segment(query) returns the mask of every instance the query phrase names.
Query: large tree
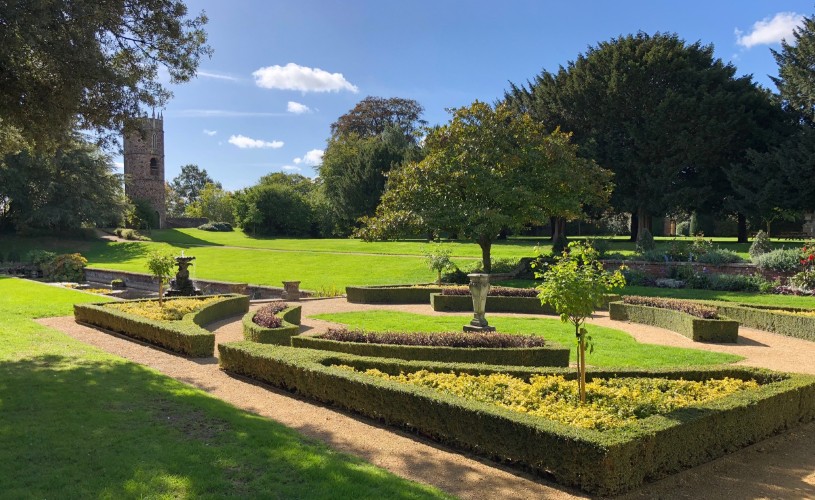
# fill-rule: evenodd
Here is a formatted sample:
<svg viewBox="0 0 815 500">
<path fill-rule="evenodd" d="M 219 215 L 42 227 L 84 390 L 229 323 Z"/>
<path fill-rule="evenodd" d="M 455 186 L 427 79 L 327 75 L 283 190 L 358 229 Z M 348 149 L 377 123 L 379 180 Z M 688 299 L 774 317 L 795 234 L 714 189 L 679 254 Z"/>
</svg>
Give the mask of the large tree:
<svg viewBox="0 0 815 500">
<path fill-rule="evenodd" d="M 427 123 L 420 118 L 424 108 L 415 100 L 395 97 L 387 98 L 368 96 L 357 104 L 347 113 L 339 117 L 337 121 L 331 125 L 332 138 L 353 135 L 361 137 L 373 137 L 382 134 L 388 127 L 395 127 L 411 140 L 416 141 L 416 133 Z"/>
<path fill-rule="evenodd" d="M 163 106 L 171 94 L 159 81 L 159 68 L 167 69 L 171 83 L 186 82 L 195 75 L 200 58 L 210 54 L 203 27 L 207 20 L 203 13 L 191 18 L 182 0 L 120 0 L 115 2 L 94 0 L 29 0 L 0 2 L 0 147 L 8 148 L 0 154 L 17 151 L 26 145 L 50 149 L 64 141 L 67 133 L 75 127 L 96 132 L 109 138 L 115 137 L 127 121 L 149 109 Z"/>
<path fill-rule="evenodd" d="M 201 169 L 196 165 L 192 164 L 188 164 L 181 167 L 181 172 L 169 184 L 174 193 L 173 199 L 175 200 L 173 210 L 175 212 L 184 213 L 188 206 L 198 201 L 202 192 L 207 184 L 214 184 L 216 188 L 221 188 L 220 183 L 216 183 L 209 175 L 205 169 Z"/>
<path fill-rule="evenodd" d="M 189 217 L 204 217 L 208 219 L 212 222 L 226 222 L 231 224 L 235 222 L 233 210 L 233 194 L 222 189 L 219 185 L 212 183 L 207 183 L 201 191 L 197 200 L 187 206 L 184 214 Z"/>
<path fill-rule="evenodd" d="M 470 106 L 455 110 L 450 123 L 431 129 L 425 139 L 426 156 L 421 161 L 408 163 L 391 171 L 386 190 L 374 217 L 365 219 L 365 227 L 357 233 L 367 239 L 394 237 L 405 231 L 449 231 L 473 240 L 481 246 L 483 266 L 487 273 L 491 268 L 491 247 L 502 229 L 518 229 L 527 224 L 540 224 L 551 216 L 579 217 L 585 203 L 601 204 L 609 195 L 611 174 L 590 160 L 579 158 L 567 135 L 558 131 L 547 133 L 543 126 L 527 115 L 518 115 L 502 104 L 495 108 L 477 101 Z"/>
<path fill-rule="evenodd" d="M 25 151 L 12 155 L 7 155 L 0 164 L 0 228 L 5 227 L 17 230 L 37 229 L 63 231 L 77 229 L 86 224 L 117 225 L 121 220 L 126 203 L 122 187 L 122 176 L 115 174 L 111 159 L 100 151 L 96 146 L 83 141 L 77 136 L 69 143 L 50 154 Z"/>
<path fill-rule="evenodd" d="M 551 129 L 557 127 L 573 133 L 582 155 L 615 172 L 615 189 L 610 202 L 617 211 L 633 213 L 637 225 L 631 229 L 633 239 L 641 228 L 650 227 L 651 216 L 677 211 L 722 211 L 728 208 L 725 203 L 731 190 L 724 167 L 744 162 L 748 149 L 767 150 L 768 144 L 766 130 L 783 120 L 767 94 L 757 87 L 749 77 L 735 77 L 735 68 L 713 57 L 713 47 L 686 43 L 675 35 L 638 33 L 602 42 L 554 73 L 544 71 L 525 86 L 512 85 L 504 98 L 519 112 L 528 112 Z"/>
<path fill-rule="evenodd" d="M 779 77 L 771 77 L 778 88 L 781 98 L 788 109 L 797 115 L 810 126 L 815 127 L 815 15 L 809 17 L 805 17 L 802 25 L 793 30 L 794 41 L 790 42 L 783 40 L 781 44 L 782 48 L 780 52 L 771 50 L 779 67 Z"/>
<path fill-rule="evenodd" d="M 388 171 L 404 162 L 418 159 L 421 153 L 419 147 L 398 126 L 390 124 L 376 135 L 362 136 L 355 132 L 335 136 L 330 139 L 318 171 L 323 184 L 325 195 L 331 204 L 342 233 L 349 234 L 356 225 L 360 217 L 373 215 L 384 190 Z"/>
</svg>

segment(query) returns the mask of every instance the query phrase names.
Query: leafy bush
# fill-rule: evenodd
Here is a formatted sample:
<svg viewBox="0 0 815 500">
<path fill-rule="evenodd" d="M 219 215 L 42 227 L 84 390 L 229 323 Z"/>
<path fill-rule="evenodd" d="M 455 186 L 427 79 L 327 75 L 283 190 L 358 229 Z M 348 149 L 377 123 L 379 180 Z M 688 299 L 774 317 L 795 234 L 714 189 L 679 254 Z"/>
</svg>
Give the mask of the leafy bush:
<svg viewBox="0 0 815 500">
<path fill-rule="evenodd" d="M 78 252 L 73 254 L 66 254 L 58 255 L 54 258 L 43 265 L 42 271 L 45 279 L 49 281 L 62 281 L 79 282 L 84 281 L 84 270 L 87 265 L 87 260 Z"/>
<path fill-rule="evenodd" d="M 646 251 L 640 252 L 640 259 L 644 261 L 651 262 L 664 262 L 672 260 L 665 252 L 661 250 L 652 249 Z"/>
<path fill-rule="evenodd" d="M 519 264 L 519 259 L 507 258 L 502 259 L 491 259 L 491 273 L 509 273 L 515 270 Z M 465 271 L 465 275 L 468 273 L 483 273 L 483 265 L 481 261 L 476 262 L 469 269 Z M 466 282 L 470 282 L 468 278 Z"/>
<path fill-rule="evenodd" d="M 708 251 L 698 256 L 697 261 L 704 264 L 719 265 L 743 262 L 743 258 L 735 252 L 727 249 L 721 249 L 717 248 Z"/>
<path fill-rule="evenodd" d="M 621 271 L 625 279 L 627 285 L 636 286 L 654 286 L 655 282 L 654 278 L 645 272 L 641 270 L 629 268 L 626 268 Z"/>
<path fill-rule="evenodd" d="M 115 235 L 123 239 L 129 240 L 142 241 L 149 240 L 134 229 L 128 228 L 117 228 L 113 231 Z"/>
<path fill-rule="evenodd" d="M 815 270 L 811 269 L 807 269 L 809 270 L 802 271 L 789 278 L 789 284 L 794 287 L 800 289 L 810 291 L 815 291 Z"/>
<path fill-rule="evenodd" d="M 683 221 L 678 223 L 676 227 L 676 234 L 679 235 L 685 236 L 689 236 L 690 232 L 690 222 L 689 220 L 687 221 Z"/>
<path fill-rule="evenodd" d="M 283 322 L 282 318 L 278 317 L 277 314 L 289 307 L 285 302 L 273 302 L 259 309 L 255 314 L 252 319 L 253 322 L 258 325 L 267 328 L 277 328 L 281 326 Z"/>
<path fill-rule="evenodd" d="M 655 249 L 655 242 L 653 237 L 649 230 L 644 228 L 639 234 L 637 239 L 636 250 L 641 253 L 651 251 Z"/>
<path fill-rule="evenodd" d="M 442 273 L 446 270 L 454 266 L 454 265 L 450 257 L 453 251 L 449 248 L 443 247 L 441 243 L 437 243 L 437 244 L 425 252 L 425 260 L 429 270 L 437 272 L 437 284 L 442 284 Z"/>
<path fill-rule="evenodd" d="M 30 250 L 26 255 L 26 262 L 30 263 L 40 269 L 46 264 L 56 258 L 57 254 L 53 252 L 42 250 Z"/>
<path fill-rule="evenodd" d="M 759 255 L 753 261 L 760 270 L 769 270 L 781 272 L 790 272 L 798 270 L 800 265 L 800 251 L 797 249 L 778 249 Z"/>
<path fill-rule="evenodd" d="M 599 259 L 605 259 L 611 247 L 611 241 L 606 238 L 592 238 L 587 240 L 587 242 L 597 253 Z"/>
<path fill-rule="evenodd" d="M 756 235 L 749 249 L 749 254 L 754 261 L 761 255 L 771 252 L 773 249 L 770 239 L 767 233 L 760 229 Z"/>
<path fill-rule="evenodd" d="M 534 289 L 531 289 L 495 286 L 491 286 L 488 295 L 490 296 L 513 297 L 537 297 L 538 291 Z M 469 287 L 445 287 L 441 290 L 442 295 L 470 295 Z"/>
<path fill-rule="evenodd" d="M 718 319 L 717 309 L 714 307 L 695 302 L 677 299 L 639 296 L 623 296 L 623 302 L 627 304 L 647 306 L 673 310 L 685 313 L 704 319 Z"/>
<path fill-rule="evenodd" d="M 330 329 L 318 338 L 343 342 L 423 346 L 474 348 L 509 348 L 542 347 L 547 344 L 542 337 L 523 335 L 514 335 L 494 333 L 437 332 L 433 333 L 411 332 L 367 332 L 360 330 Z"/>
<path fill-rule="evenodd" d="M 197 229 L 201 230 L 217 232 L 230 232 L 234 230 L 231 224 L 226 222 L 212 222 L 204 224 L 197 227 Z"/>
<path fill-rule="evenodd" d="M 454 265 L 453 270 L 442 274 L 442 279 L 441 277 L 443 283 L 458 284 L 465 284 L 469 282 L 469 279 L 466 272 L 462 271 L 459 267 Z"/>
<path fill-rule="evenodd" d="M 121 279 L 112 279 L 110 283 L 111 288 L 116 289 L 122 289 L 126 288 L 125 280 Z"/>
</svg>

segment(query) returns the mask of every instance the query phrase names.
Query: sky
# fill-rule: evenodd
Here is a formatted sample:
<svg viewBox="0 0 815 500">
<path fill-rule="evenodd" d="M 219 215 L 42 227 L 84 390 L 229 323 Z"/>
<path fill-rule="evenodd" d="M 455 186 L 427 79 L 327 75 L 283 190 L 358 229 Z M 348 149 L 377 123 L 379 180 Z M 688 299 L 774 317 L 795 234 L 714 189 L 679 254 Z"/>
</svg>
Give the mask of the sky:
<svg viewBox="0 0 815 500">
<path fill-rule="evenodd" d="M 554 71 L 601 41 L 633 33 L 675 33 L 689 43 L 713 44 L 716 57 L 735 65 L 738 76 L 751 75 L 758 84 L 776 90 L 769 77 L 777 75 L 777 66 L 769 49 L 779 49 L 782 37 L 791 40 L 791 32 L 804 16 L 815 15 L 815 0 L 687 0 L 680 2 L 664 0 L 481 1 L 433 0 L 392 1 L 388 0 L 185 0 L 192 15 L 204 11 L 209 19 L 206 29 L 214 55 L 201 61 L 197 78 L 184 84 L 170 86 L 174 96 L 163 111 L 165 135 L 165 171 L 168 182 L 180 173 L 181 165 L 196 164 L 230 191 L 253 185 L 267 173 L 286 172 L 315 177 L 333 122 L 367 96 L 412 98 L 425 108 L 423 118 L 433 125 L 449 121 L 447 109 L 465 106 L 476 100 L 492 103 L 501 98 L 511 82 L 521 85 L 544 70 Z M 113 158 L 120 168 L 123 159 Z"/>
</svg>

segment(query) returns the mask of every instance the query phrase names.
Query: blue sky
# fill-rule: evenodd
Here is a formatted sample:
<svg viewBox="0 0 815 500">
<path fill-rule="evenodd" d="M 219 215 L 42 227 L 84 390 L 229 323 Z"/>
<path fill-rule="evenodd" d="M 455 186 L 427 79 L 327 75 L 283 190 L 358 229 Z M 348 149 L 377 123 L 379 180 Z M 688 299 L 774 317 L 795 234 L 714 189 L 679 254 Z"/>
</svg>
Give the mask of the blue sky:
<svg viewBox="0 0 815 500">
<path fill-rule="evenodd" d="M 313 176 L 330 132 L 330 124 L 367 95 L 416 99 L 425 109 L 424 118 L 431 124 L 447 122 L 446 108 L 465 106 L 477 99 L 491 103 L 502 96 L 509 82 L 523 83 L 545 69 L 554 71 L 597 42 L 639 31 L 676 33 L 686 41 L 714 45 L 716 56 L 736 66 L 738 75 L 752 74 L 757 82 L 775 90 L 767 75 L 776 75 L 777 68 L 769 48 L 779 49 L 779 39 L 789 35 L 801 16 L 815 14 L 815 1 L 718 0 L 676 2 L 655 0 L 581 1 L 487 1 L 290 0 L 186 0 L 192 14 L 205 9 L 210 21 L 206 27 L 214 56 L 201 62 L 198 79 L 172 88 L 175 97 L 163 111 L 165 119 L 165 164 L 167 181 L 179 174 L 181 165 L 195 163 L 230 190 L 252 185 L 264 174 L 281 171 Z"/>
</svg>

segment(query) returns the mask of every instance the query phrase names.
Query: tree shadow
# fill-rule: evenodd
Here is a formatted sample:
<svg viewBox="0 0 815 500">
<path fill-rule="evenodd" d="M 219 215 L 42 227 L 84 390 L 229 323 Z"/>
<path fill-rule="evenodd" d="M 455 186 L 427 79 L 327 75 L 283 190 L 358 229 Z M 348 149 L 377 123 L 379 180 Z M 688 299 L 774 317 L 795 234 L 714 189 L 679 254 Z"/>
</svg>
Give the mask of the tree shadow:
<svg viewBox="0 0 815 500">
<path fill-rule="evenodd" d="M 153 232 L 151 236 L 152 241 L 157 242 L 163 242 L 171 244 L 175 246 L 183 247 L 202 246 L 224 246 L 224 244 L 210 241 L 193 236 L 175 229 L 161 229 Z"/>
</svg>

